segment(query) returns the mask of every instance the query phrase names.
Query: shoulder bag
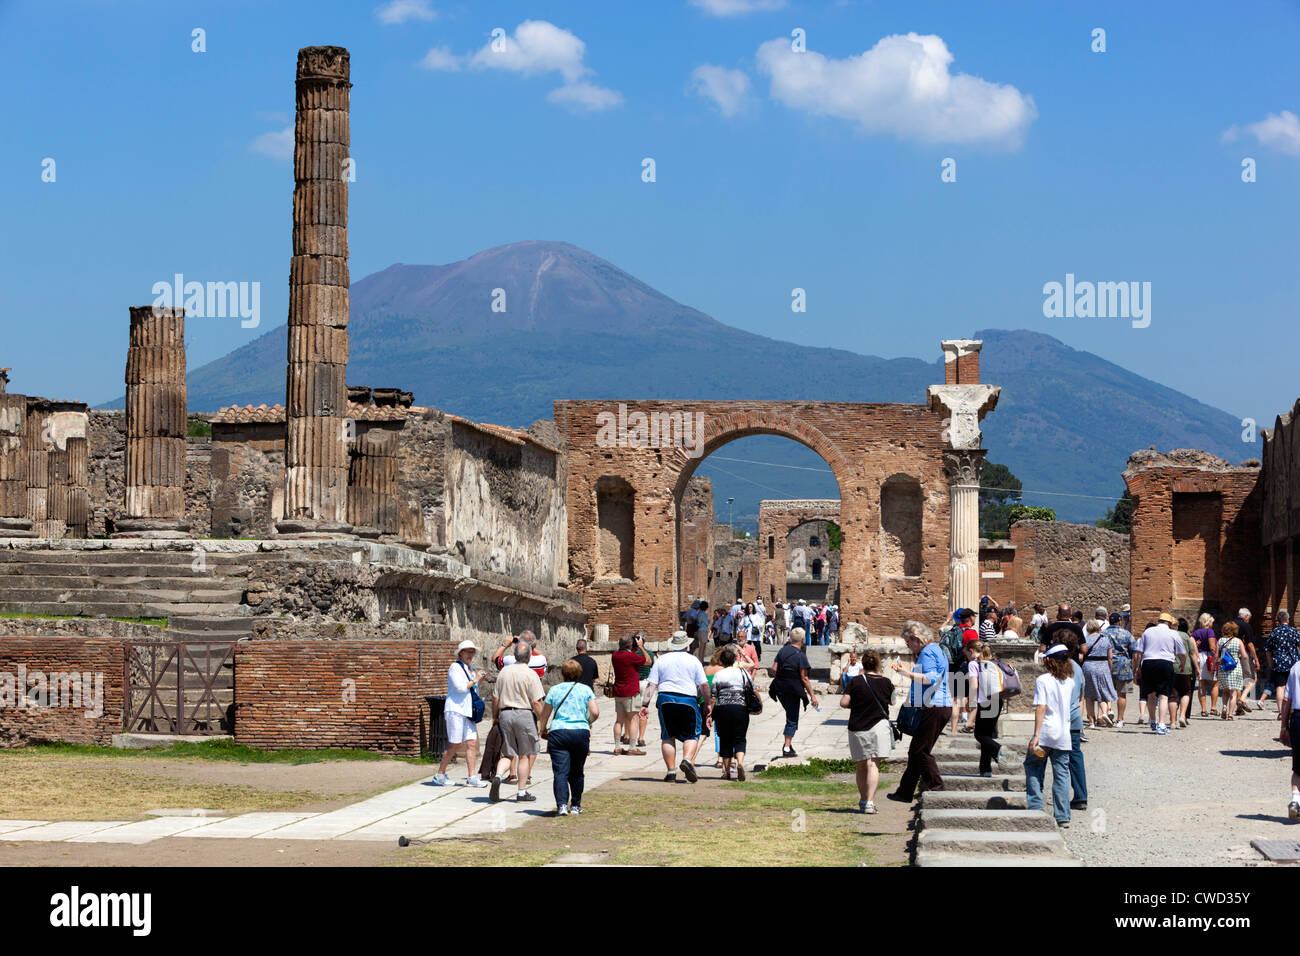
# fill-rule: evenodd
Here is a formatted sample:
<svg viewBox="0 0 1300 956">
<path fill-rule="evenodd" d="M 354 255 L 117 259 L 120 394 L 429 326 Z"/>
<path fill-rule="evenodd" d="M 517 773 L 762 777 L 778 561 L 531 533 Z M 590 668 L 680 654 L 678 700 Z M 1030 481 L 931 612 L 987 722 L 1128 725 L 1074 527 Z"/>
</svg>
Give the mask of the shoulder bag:
<svg viewBox="0 0 1300 956">
<path fill-rule="evenodd" d="M 884 714 L 889 725 L 892 737 L 895 742 L 901 741 L 904 734 L 897 722 L 889 718 L 889 710 L 887 705 L 881 702 L 879 697 L 874 690 L 866 673 L 865 672 L 856 676 L 861 676 L 873 698 Z"/>
<path fill-rule="evenodd" d="M 761 699 L 757 693 L 752 679 L 741 669 L 745 708 L 750 715 L 758 715 L 762 713 L 763 708 L 763 704 Z"/>
<path fill-rule="evenodd" d="M 566 701 L 577 685 L 576 681 L 571 683 L 571 686 L 562 699 L 559 705 L 555 707 L 547 721 L 546 726 L 539 731 L 541 739 L 547 739 L 553 722 Z"/>
<path fill-rule="evenodd" d="M 471 721 L 476 724 L 482 721 L 485 714 L 485 703 L 479 694 L 473 681 L 474 675 L 473 671 L 462 661 L 456 661 L 464 668 L 470 678 L 471 708 Z"/>
</svg>

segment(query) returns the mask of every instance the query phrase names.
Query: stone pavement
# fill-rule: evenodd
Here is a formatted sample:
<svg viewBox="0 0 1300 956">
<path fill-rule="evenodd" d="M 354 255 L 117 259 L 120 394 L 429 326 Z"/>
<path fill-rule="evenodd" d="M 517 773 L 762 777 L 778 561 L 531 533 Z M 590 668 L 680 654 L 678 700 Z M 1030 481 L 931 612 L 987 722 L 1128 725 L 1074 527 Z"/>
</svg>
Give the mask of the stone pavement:
<svg viewBox="0 0 1300 956">
<path fill-rule="evenodd" d="M 143 844 L 165 837 L 191 838 L 392 841 L 403 835 L 412 839 L 443 839 L 492 833 L 524 825 L 531 818 L 554 812 L 549 761 L 544 755 L 538 759 L 530 788 L 538 797 L 537 803 L 519 804 L 514 801 L 514 786 L 503 787 L 503 802 L 490 804 L 487 788 L 433 787 L 430 776 L 335 810 L 321 813 L 253 812 L 230 817 L 163 815 L 140 821 L 74 821 L 0 820 L 0 841 Z M 602 713 L 593 730 L 593 749 L 585 769 L 587 791 L 620 777 L 662 777 L 666 771 L 660 755 L 655 714 L 648 723 L 646 757 L 612 756 L 613 700 L 598 698 Z M 800 759 L 847 757 L 846 712 L 838 708 L 838 695 L 821 698 L 821 712 L 806 709 L 794 742 Z M 746 769 L 769 762 L 780 754 L 785 712 L 765 696 L 763 714 L 751 719 Z M 696 758 L 702 778 L 721 775 L 713 766 L 716 755 L 711 737 Z M 452 767 L 452 780 L 458 766 L 463 780 L 463 762 Z M 481 724 L 481 735 L 485 737 L 489 722 Z M 678 770 L 678 786 L 684 785 L 684 778 Z"/>
</svg>

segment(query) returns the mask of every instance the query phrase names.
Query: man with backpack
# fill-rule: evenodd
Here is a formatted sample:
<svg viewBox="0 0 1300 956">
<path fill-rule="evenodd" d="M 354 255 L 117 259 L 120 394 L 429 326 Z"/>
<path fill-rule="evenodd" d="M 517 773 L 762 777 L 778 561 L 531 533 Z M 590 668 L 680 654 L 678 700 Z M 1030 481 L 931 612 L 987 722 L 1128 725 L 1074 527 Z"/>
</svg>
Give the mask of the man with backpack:
<svg viewBox="0 0 1300 956">
<path fill-rule="evenodd" d="M 957 732 L 959 713 L 964 722 L 964 699 L 967 695 L 964 647 L 965 616 L 972 613 L 960 607 L 954 614 L 947 627 L 940 630 L 940 645 L 946 654 L 949 664 L 949 678 L 952 682 L 951 696 L 953 703 L 950 732 Z"/>
</svg>

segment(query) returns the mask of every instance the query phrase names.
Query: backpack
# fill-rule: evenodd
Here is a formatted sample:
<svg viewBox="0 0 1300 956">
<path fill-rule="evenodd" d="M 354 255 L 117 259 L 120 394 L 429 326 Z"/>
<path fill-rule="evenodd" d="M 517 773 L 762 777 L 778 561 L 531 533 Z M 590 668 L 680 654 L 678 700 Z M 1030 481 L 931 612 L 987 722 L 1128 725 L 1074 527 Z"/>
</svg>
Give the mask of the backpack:
<svg viewBox="0 0 1300 956">
<path fill-rule="evenodd" d="M 1022 686 L 1014 666 L 1007 662 L 995 659 L 994 663 L 1002 674 L 1003 678 L 1003 687 L 999 695 L 1000 699 L 1004 702 L 1022 693 Z"/>
<path fill-rule="evenodd" d="M 685 632 L 689 637 L 694 638 L 699 628 L 699 622 L 695 611 L 693 610 L 688 613 L 685 623 Z"/>
<path fill-rule="evenodd" d="M 940 644 L 948 654 L 950 671 L 958 671 L 965 663 L 962 644 L 962 629 L 959 625 L 955 625 L 941 632 Z"/>
</svg>

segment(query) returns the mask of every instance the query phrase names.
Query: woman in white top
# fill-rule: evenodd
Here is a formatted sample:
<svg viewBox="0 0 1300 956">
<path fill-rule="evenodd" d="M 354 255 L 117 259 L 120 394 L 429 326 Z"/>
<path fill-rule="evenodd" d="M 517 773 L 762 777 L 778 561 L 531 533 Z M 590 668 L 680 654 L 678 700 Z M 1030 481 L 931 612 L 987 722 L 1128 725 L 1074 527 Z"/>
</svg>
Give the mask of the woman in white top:
<svg viewBox="0 0 1300 956">
<path fill-rule="evenodd" d="M 1070 729 L 1071 705 L 1074 683 L 1074 668 L 1065 645 L 1055 643 L 1044 655 L 1043 664 L 1047 671 L 1036 679 L 1034 692 L 1035 728 L 1029 743 L 1024 765 L 1026 774 L 1027 809 L 1043 810 L 1042 791 L 1047 763 L 1052 764 L 1054 816 L 1060 828 L 1068 827 L 1070 820 L 1070 770 L 1069 765 L 1072 743 Z"/>
<path fill-rule="evenodd" d="M 712 716 L 719 741 L 719 754 L 721 758 L 724 780 L 730 780 L 733 762 L 736 770 L 736 779 L 743 782 L 746 778 L 743 765 L 749 719 L 749 713 L 745 705 L 744 689 L 750 678 L 741 667 L 736 666 L 737 654 L 733 647 L 723 647 L 718 662 L 723 666 L 712 677 L 712 689 L 715 700 Z"/>
<path fill-rule="evenodd" d="M 1006 640 L 1016 640 L 1023 636 L 1023 620 L 1017 615 L 1012 615 L 1006 621 L 1006 626 L 1000 638 Z"/>
<path fill-rule="evenodd" d="M 444 706 L 444 717 L 449 745 L 443 753 L 433 785 L 446 787 L 450 782 L 446 774 L 450 762 L 463 744 L 466 749 L 466 766 L 470 770 L 464 785 L 472 787 L 485 787 L 488 783 L 472 773 L 476 763 L 478 745 L 476 726 L 472 718 L 473 699 L 479 683 L 486 675 L 483 671 L 474 669 L 471 664 L 478 650 L 472 641 L 462 641 L 457 648 L 457 659 L 450 665 L 447 680 L 447 694 Z"/>
</svg>

